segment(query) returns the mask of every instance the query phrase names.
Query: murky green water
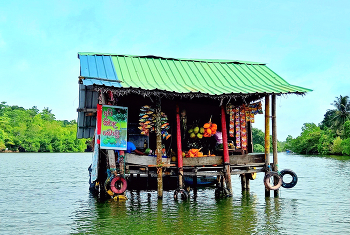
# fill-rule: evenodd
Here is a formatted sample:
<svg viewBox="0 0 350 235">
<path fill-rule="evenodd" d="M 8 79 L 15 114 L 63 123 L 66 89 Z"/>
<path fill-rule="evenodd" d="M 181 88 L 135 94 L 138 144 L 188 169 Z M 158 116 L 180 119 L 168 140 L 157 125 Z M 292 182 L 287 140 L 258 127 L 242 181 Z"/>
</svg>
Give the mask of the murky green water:
<svg viewBox="0 0 350 235">
<path fill-rule="evenodd" d="M 251 193 L 241 195 L 239 176 L 232 176 L 234 197 L 216 201 L 213 189 L 199 190 L 195 198 L 193 192 L 189 201 L 174 201 L 172 192 L 165 192 L 163 201 L 157 200 L 157 192 L 127 192 L 128 201 L 124 202 L 107 201 L 101 203 L 90 195 L 88 189 L 88 169 L 91 159 L 91 153 L 75 154 L 45 154 L 25 153 L 7 154 L 1 153 L 0 158 L 0 175 L 1 179 L 0 198 L 0 234 L 68 234 L 72 233 L 93 234 L 350 234 L 350 157 L 322 157 L 279 154 L 279 169 L 291 168 L 298 174 L 299 180 L 297 186 L 291 189 L 281 189 L 279 199 L 264 197 L 263 173 L 259 173 L 255 181 L 251 181 Z"/>
</svg>

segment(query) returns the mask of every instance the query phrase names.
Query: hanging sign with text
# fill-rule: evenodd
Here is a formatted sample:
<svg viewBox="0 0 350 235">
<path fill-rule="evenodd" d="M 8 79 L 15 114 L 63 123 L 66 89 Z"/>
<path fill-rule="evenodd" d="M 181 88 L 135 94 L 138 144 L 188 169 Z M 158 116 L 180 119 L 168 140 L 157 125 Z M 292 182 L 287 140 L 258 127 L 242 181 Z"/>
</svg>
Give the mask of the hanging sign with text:
<svg viewBox="0 0 350 235">
<path fill-rule="evenodd" d="M 101 133 L 100 137 L 101 141 L 100 145 L 101 149 L 127 150 L 127 138 L 128 108 L 126 107 L 116 106 L 104 105 L 102 106 L 101 121 Z"/>
</svg>

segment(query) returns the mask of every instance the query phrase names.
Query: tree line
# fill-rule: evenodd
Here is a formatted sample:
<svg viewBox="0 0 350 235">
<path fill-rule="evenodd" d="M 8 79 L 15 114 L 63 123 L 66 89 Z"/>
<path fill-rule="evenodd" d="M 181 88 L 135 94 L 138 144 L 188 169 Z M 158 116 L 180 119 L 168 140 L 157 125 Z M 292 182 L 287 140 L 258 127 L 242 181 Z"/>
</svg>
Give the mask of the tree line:
<svg viewBox="0 0 350 235">
<path fill-rule="evenodd" d="M 335 108 L 327 110 L 321 123 L 317 125 L 313 123 L 304 123 L 302 129 L 301 135 L 295 138 L 289 135 L 286 139 L 284 149 L 288 149 L 299 154 L 317 154 L 328 155 L 332 154 L 337 155 L 350 155 L 350 101 L 348 96 L 341 96 L 336 98 L 332 104 Z"/>
<path fill-rule="evenodd" d="M 6 102 L 1 102 L 0 107 L 0 151 L 8 150 L 13 151 L 40 152 L 83 152 L 87 146 L 87 139 L 77 139 L 76 135 L 77 131 L 77 124 L 75 120 L 70 121 L 64 120 L 56 120 L 55 116 L 49 108 L 45 108 L 40 112 L 35 105 L 32 108 L 28 109 L 23 108 L 16 105 L 12 106 L 6 104 Z"/>
</svg>

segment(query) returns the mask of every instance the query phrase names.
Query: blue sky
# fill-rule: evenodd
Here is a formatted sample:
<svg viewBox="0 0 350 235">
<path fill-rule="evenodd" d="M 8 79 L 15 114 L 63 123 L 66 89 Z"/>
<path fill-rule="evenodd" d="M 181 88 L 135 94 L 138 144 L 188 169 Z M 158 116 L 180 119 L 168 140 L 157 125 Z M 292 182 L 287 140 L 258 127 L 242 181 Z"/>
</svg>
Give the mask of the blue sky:
<svg viewBox="0 0 350 235">
<path fill-rule="evenodd" d="M 226 59 L 266 62 L 269 67 L 290 83 L 315 90 L 303 96 L 291 95 L 279 97 L 277 103 L 278 140 L 284 140 L 289 134 L 294 137 L 299 136 L 303 123 L 309 122 L 320 123 L 327 109 L 333 108 L 331 104 L 338 95 L 350 95 L 350 67 L 348 61 L 350 57 L 350 1 L 219 1 L 204 0 L 200 1 L 87 1 L 52 0 L 48 1 L 0 1 L 0 102 L 4 101 L 11 105 L 18 105 L 28 109 L 35 105 L 41 110 L 45 107 L 49 107 L 59 120 L 77 119 L 79 62 L 77 52 L 98 52 L 140 55 L 156 55 L 166 57 L 189 58 Z M 263 115 L 260 115 L 253 127 L 264 129 Z"/>
</svg>

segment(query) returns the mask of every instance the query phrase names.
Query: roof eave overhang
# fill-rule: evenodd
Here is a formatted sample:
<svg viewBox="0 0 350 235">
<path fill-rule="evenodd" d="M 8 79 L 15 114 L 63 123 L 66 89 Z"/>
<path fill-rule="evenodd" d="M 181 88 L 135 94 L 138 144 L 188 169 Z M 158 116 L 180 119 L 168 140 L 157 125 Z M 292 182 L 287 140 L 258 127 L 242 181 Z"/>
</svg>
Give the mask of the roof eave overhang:
<svg viewBox="0 0 350 235">
<path fill-rule="evenodd" d="M 184 99 L 204 98 L 206 99 L 221 100 L 228 99 L 233 101 L 236 100 L 241 100 L 249 102 L 260 99 L 268 95 L 276 95 L 278 96 L 292 94 L 303 95 L 307 92 L 297 92 L 299 91 L 291 92 L 280 93 L 268 92 L 242 93 L 225 93 L 212 95 L 207 93 L 197 92 L 180 93 L 178 92 L 155 89 L 150 90 L 144 89 L 140 87 L 134 88 L 136 87 L 131 87 L 125 88 L 101 85 L 93 85 L 94 90 L 100 92 L 105 93 L 110 91 L 119 96 L 124 96 L 128 95 L 133 94 L 139 95 L 145 97 L 159 97 L 171 99 L 177 98 Z"/>
</svg>

